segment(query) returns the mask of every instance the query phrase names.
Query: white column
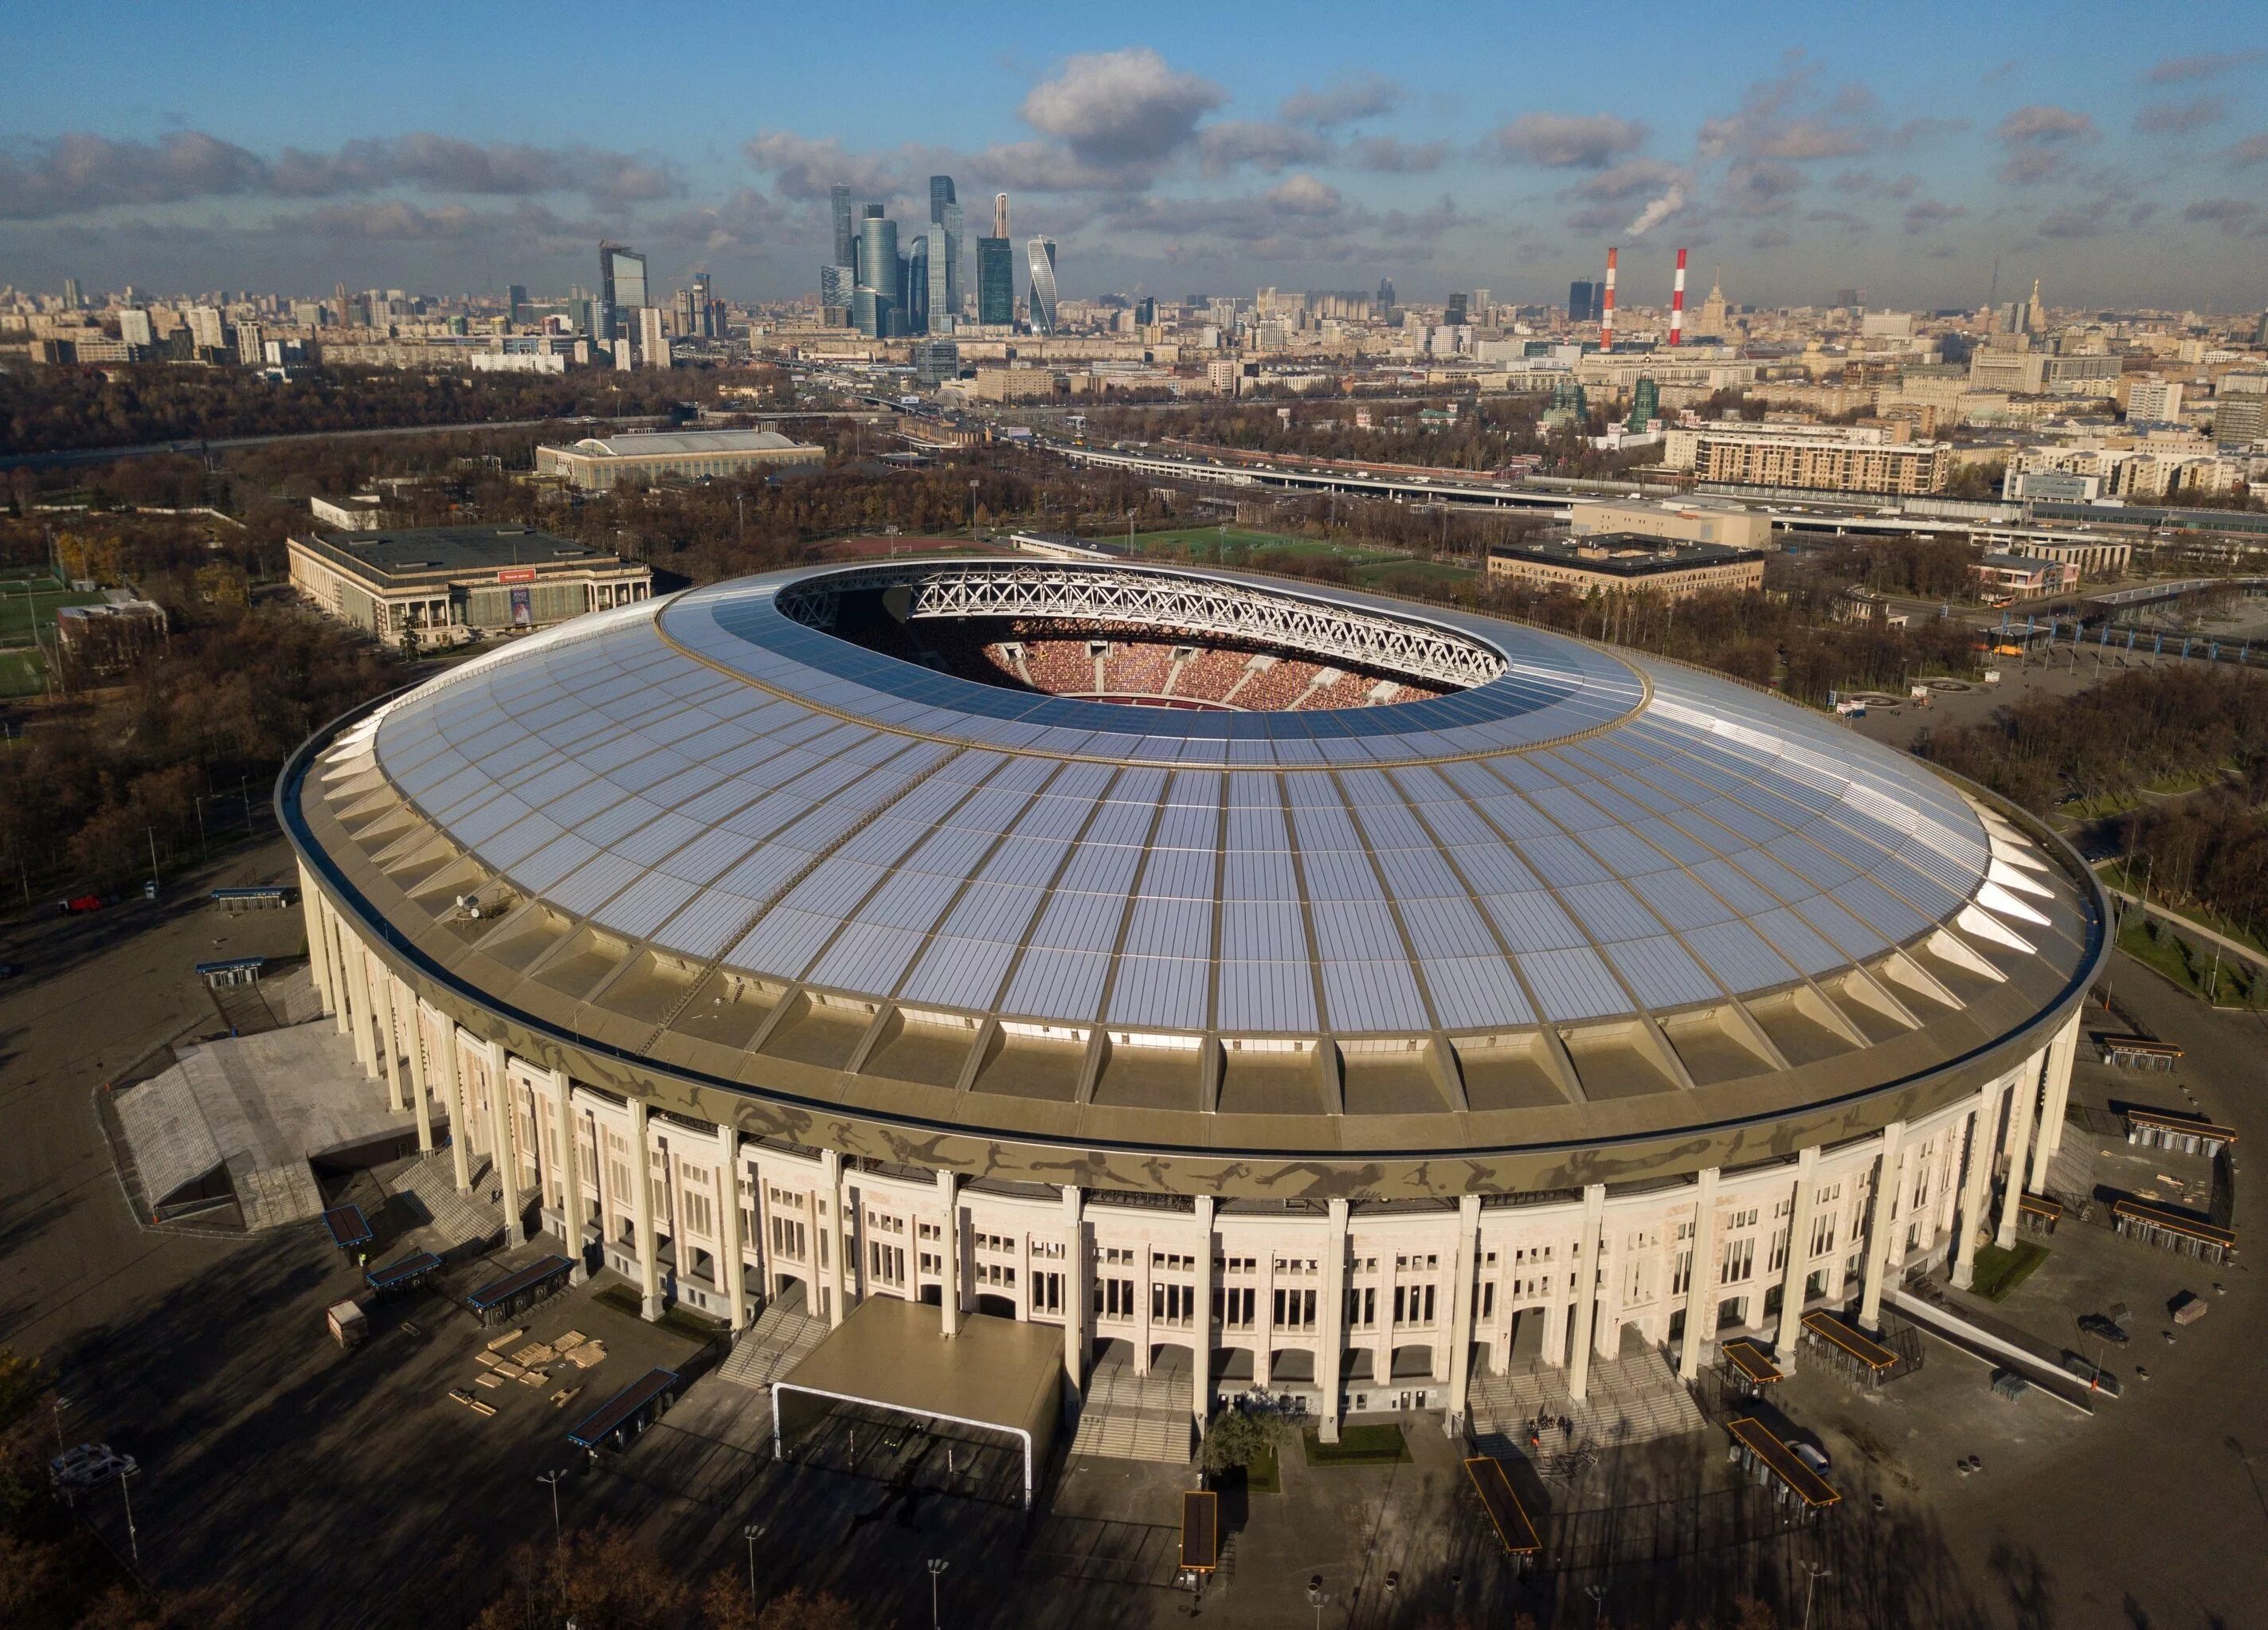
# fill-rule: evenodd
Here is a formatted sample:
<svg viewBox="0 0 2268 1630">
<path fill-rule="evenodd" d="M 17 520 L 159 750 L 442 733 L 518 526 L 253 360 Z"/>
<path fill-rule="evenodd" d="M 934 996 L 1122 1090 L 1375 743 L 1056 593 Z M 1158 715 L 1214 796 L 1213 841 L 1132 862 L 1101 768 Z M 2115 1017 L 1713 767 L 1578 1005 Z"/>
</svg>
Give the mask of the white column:
<svg viewBox="0 0 2268 1630">
<path fill-rule="evenodd" d="M 1579 1403 L 1587 1398 L 1588 1375 L 1594 1346 L 1593 1320 L 1595 1309 L 1599 1240 L 1605 1194 L 1604 1184 L 1589 1184 L 1583 1191 L 1579 1235 L 1574 1255 L 1576 1283 L 1575 1322 L 1568 1387 L 1571 1398 Z"/>
<path fill-rule="evenodd" d="M 350 970 L 342 924 L 327 901 L 321 903 L 320 912 L 325 926 L 325 948 L 329 959 L 335 1024 L 339 1034 L 351 1037 L 355 1033 L 350 1000 L 351 990 Z M 356 1056 L 360 1057 L 359 1046 Z"/>
<path fill-rule="evenodd" d="M 960 1319 L 961 1279 L 961 1258 L 957 1173 L 940 1169 L 936 1177 L 943 1218 L 940 1240 L 942 1274 L 940 1292 L 941 1330 L 948 1339 L 957 1334 Z"/>
<path fill-rule="evenodd" d="M 578 1123 L 573 1105 L 571 1083 L 564 1072 L 554 1067 L 549 1073 L 554 1099 L 557 1138 L 560 1145 L 558 1172 L 561 1187 L 561 1227 L 566 1255 L 579 1263 L 583 1258 L 585 1204 L 579 1169 L 579 1141 Z"/>
<path fill-rule="evenodd" d="M 1192 1411 L 1197 1431 L 1201 1436 L 1210 1414 L 1213 1266 L 1213 1224 L 1215 1203 L 1211 1195 L 1199 1195 L 1195 1203 L 1197 1234 L 1196 1300 L 1194 1313 Z M 1321 1362 L 1316 1368 L 1319 1383 L 1324 1378 Z"/>
<path fill-rule="evenodd" d="M 483 1042 L 484 1073 L 489 1087 L 491 1128 L 491 1165 L 498 1181 L 507 1248 L 525 1244 L 526 1236 L 520 1206 L 519 1169 L 515 1150 L 514 1117 L 510 1102 L 511 1088 L 504 1050 L 498 1042 Z"/>
<path fill-rule="evenodd" d="M 2046 1190 L 2049 1168 L 2060 1146 L 2068 1101 L 2072 1068 L 2079 1036 L 2076 1020 L 2056 1037 L 2048 1049 L 2043 1106 L 2035 1141 L 2030 1189 L 2036 1194 Z"/>
<path fill-rule="evenodd" d="M 727 1298 L 731 1327 L 737 1332 L 747 1323 L 747 1280 L 739 1203 L 740 1165 L 737 1132 L 729 1125 L 718 1125 L 718 1199 L 722 1212 L 719 1223 L 724 1289 Z"/>
<path fill-rule="evenodd" d="M 1794 1372 L 1808 1271 L 1809 1253 L 1817 1185 L 1818 1147 L 1813 1145 L 1800 1151 L 1792 1200 L 1779 1323 L 1774 1346 L 1776 1361 L 1785 1373 Z"/>
<path fill-rule="evenodd" d="M 1086 1291 L 1090 1278 L 1083 1220 L 1083 1192 L 1076 1184 L 1062 1187 L 1064 1237 L 1064 1401 L 1067 1414 L 1075 1415 L 1082 1404 L 1084 1385 L 1085 1318 Z"/>
<path fill-rule="evenodd" d="M 2035 1055 L 2022 1065 L 2013 1085 L 2007 1136 L 2008 1164 L 1996 1243 L 2003 1250 L 2014 1248 L 2025 1182 L 2027 1156 L 2039 1093 L 2040 1055 Z"/>
<path fill-rule="evenodd" d="M 632 1202 L 636 1242 L 640 1270 L 642 1317 L 657 1322 L 662 1316 L 659 1269 L 653 1211 L 652 1155 L 648 1107 L 643 1099 L 633 1095 L 627 1100 L 631 1130 Z"/>
<path fill-rule="evenodd" d="M 843 1224 L 843 1186 L 842 1179 L 842 1157 L 837 1151 L 823 1148 L 821 1154 L 822 1184 L 827 1204 L 827 1215 L 815 1220 L 828 1240 L 828 1263 L 826 1272 L 830 1328 L 840 1325 L 847 1315 L 845 1287 L 856 1281 L 846 1267 L 844 1253 L 851 1235 Z"/>
<path fill-rule="evenodd" d="M 417 1006 L 405 987 L 399 990 L 400 1009 L 406 1022 L 408 1065 L 417 1128 L 419 1149 L 429 1154 L 433 1148 L 432 1118 L 430 1102 L 428 1073 L 424 1054 L 424 1029 Z"/>
<path fill-rule="evenodd" d="M 1885 1128 L 1873 1195 L 1865 1256 L 1859 1324 L 1867 1331 L 1879 1331 L 1885 1277 L 1890 1258 L 1891 1236 L 1896 1227 L 1896 1201 L 1901 1178 L 1904 1122 L 1892 1122 Z"/>
<path fill-rule="evenodd" d="M 1445 1430 L 1452 1435 L 1461 1430 L 1467 1411 L 1470 1374 L 1470 1356 L 1475 1319 L 1474 1266 L 1477 1257 L 1476 1243 L 1480 1213 L 1480 1196 L 1473 1193 L 1460 1194 L 1458 1204 L 1458 1232 L 1452 1260 L 1453 1279 L 1449 1301 L 1450 1326 Z"/>
<path fill-rule="evenodd" d="M 1322 1265 L 1323 1284 L 1319 1310 L 1320 1340 L 1316 1368 L 1321 1414 L 1319 1435 L 1324 1442 L 1337 1442 L 1344 1407 L 1344 1357 L 1347 1342 L 1346 1297 L 1350 1205 L 1344 1198 L 1327 1200 L 1329 1221 Z"/>
<path fill-rule="evenodd" d="M 467 1109 L 467 1096 L 460 1059 L 460 1040 L 456 1025 L 446 1016 L 420 1001 L 421 1023 L 430 1018 L 441 1036 L 442 1085 L 446 1093 L 454 1183 L 459 1194 L 469 1194 L 471 1190 L 469 1147 L 473 1118 Z"/>
<path fill-rule="evenodd" d="M 380 1073 L 374 1043 L 369 958 L 359 942 L 350 939 L 342 945 L 346 974 L 348 1029 L 354 1044 L 357 1060 L 365 1073 L 374 1079 Z"/>
<path fill-rule="evenodd" d="M 1967 1289 L 1973 1284 L 1975 1251 L 1989 1197 L 1992 1145 L 1996 1127 L 1999 1084 L 1997 1081 L 1982 1087 L 1970 1117 L 1966 1150 L 1966 1165 L 1955 1232 L 1951 1281 L 1958 1288 Z"/>
<path fill-rule="evenodd" d="M 309 965 L 322 1011 L 330 1012 L 335 1005 L 321 900 L 313 883 L 312 874 L 303 862 L 298 866 L 304 926 L 307 940 Z"/>
<path fill-rule="evenodd" d="M 1705 1335 L 1713 1336 L 1715 1318 L 1715 1206 L 1719 1174 L 1719 1169 L 1710 1167 L 1698 1174 L 1691 1258 L 1679 1369 L 1681 1376 L 1690 1382 L 1698 1378 L 1702 1343 Z"/>
<path fill-rule="evenodd" d="M 387 1085 L 390 1108 L 399 1112 L 409 1107 L 401 1076 L 400 1059 L 400 1038 L 395 1023 L 394 980 L 392 972 L 378 957 L 370 958 L 375 978 L 376 993 L 375 1005 L 379 1044 L 381 1048 L 383 1073 Z"/>
</svg>

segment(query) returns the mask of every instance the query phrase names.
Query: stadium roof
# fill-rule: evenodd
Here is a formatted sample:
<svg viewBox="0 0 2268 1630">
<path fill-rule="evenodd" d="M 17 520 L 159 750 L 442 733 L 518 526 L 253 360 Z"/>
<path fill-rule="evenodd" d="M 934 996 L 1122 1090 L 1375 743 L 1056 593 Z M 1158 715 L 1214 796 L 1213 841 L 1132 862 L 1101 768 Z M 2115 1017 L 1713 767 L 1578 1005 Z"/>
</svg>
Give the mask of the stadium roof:
<svg viewBox="0 0 2268 1630">
<path fill-rule="evenodd" d="M 741 452 L 790 450 L 799 445 L 776 431 L 732 429 L 692 431 L 631 433 L 608 438 L 585 438 L 574 444 L 576 452 L 612 457 L 698 456 Z"/>
<path fill-rule="evenodd" d="M 964 560 L 792 570 L 587 616 L 466 665 L 362 720 L 325 755 L 320 804 L 359 890 L 423 955 L 512 1013 L 674 1070 L 948 1124 L 1157 1137 L 1181 1146 L 1247 1138 L 1329 1148 L 1669 1126 L 1753 1103 L 1813 1103 L 1897 1083 L 2029 1030 L 2101 954 L 2098 898 L 2066 862 L 1927 769 L 1815 714 L 1727 679 L 1491 619 L 1207 572 Z M 1395 631 L 1418 657 L 1493 676 L 1434 699 L 1322 712 L 1178 712 L 1035 695 L 940 675 L 825 632 L 834 594 L 886 582 L 909 594 L 913 616 L 1032 612 L 1153 626 L 1161 605 L 1221 628 L 1283 626 L 1316 657 Z"/>
</svg>

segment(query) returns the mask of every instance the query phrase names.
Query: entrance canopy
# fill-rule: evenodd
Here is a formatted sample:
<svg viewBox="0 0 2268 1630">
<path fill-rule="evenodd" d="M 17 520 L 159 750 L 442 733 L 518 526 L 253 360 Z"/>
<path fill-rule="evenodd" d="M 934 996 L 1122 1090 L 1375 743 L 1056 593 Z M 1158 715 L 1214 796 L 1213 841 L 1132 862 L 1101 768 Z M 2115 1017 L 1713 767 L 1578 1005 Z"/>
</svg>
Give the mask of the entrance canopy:
<svg viewBox="0 0 2268 1630">
<path fill-rule="evenodd" d="M 776 1457 L 784 1458 L 785 1418 L 793 1408 L 800 1423 L 831 1415 L 838 1405 L 1011 1436 L 1020 1449 L 1022 1504 L 1030 1507 L 1038 1473 L 1051 1449 L 1061 1410 L 1063 1344 L 1058 1328 L 980 1315 L 963 1316 L 957 1336 L 944 1335 L 938 1309 L 886 1296 L 869 1296 L 784 1378 L 772 1383 Z"/>
</svg>

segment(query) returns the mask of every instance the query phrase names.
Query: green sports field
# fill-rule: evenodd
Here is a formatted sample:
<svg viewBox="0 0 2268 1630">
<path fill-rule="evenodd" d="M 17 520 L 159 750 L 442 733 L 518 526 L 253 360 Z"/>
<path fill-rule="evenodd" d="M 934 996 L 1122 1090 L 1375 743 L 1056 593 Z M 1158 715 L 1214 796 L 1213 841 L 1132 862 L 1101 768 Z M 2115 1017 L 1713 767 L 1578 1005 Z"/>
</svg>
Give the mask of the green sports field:
<svg viewBox="0 0 2268 1630">
<path fill-rule="evenodd" d="M 15 568 L 0 573 L 0 647 L 28 646 L 54 638 L 55 612 L 62 608 L 100 603 L 100 594 L 74 591 L 62 580 L 44 570 Z"/>
</svg>

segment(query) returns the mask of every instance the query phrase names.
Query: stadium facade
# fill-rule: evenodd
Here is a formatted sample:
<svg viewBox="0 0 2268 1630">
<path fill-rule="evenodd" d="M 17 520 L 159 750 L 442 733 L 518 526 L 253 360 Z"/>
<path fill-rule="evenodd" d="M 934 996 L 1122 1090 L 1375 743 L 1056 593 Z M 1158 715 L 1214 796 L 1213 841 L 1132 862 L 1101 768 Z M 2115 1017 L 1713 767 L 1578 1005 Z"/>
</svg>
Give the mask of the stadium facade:
<svg viewBox="0 0 2268 1630">
<path fill-rule="evenodd" d="M 739 1324 L 792 1286 L 829 1322 L 877 1294 L 1063 1326 L 1069 1398 L 1104 1341 L 1144 1371 L 1186 1348 L 1194 1415 L 1249 1385 L 1305 1395 L 1320 1416 L 1416 1406 L 1461 1414 L 1474 1376 L 1540 1359 L 1582 1398 L 1594 1358 L 1649 1342 L 1693 1376 L 1720 1334 L 1758 1334 L 1790 1365 L 1803 1310 L 1850 1305 L 1868 1328 L 1904 1272 L 1946 1258 L 1964 1283 L 1980 1236 L 2008 1242 L 2060 1139 L 2082 997 L 2105 951 L 2102 896 L 2083 866 L 2032 819 L 1778 698 L 1709 674 L 1492 619 L 1216 572 L 983 558 L 792 570 L 592 615 L 483 656 L 324 730 L 286 768 L 278 808 L 298 851 L 317 984 L 359 1058 L 427 1123 L 447 1119 L 461 1184 L 486 1154 L 554 1232 L 640 1284 L 650 1317 L 672 1296 Z"/>
</svg>

